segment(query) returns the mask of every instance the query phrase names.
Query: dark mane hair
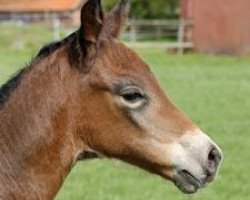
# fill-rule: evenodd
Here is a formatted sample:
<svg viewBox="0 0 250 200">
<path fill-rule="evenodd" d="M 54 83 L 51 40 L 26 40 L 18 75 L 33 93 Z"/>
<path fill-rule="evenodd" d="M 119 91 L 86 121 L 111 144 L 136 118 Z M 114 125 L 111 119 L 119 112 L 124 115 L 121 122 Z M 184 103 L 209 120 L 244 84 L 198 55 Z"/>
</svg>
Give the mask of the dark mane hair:
<svg viewBox="0 0 250 200">
<path fill-rule="evenodd" d="M 6 83 L 1 86 L 0 91 L 0 108 L 5 104 L 11 95 L 12 92 L 17 88 L 20 83 L 20 81 L 26 69 L 27 68 L 25 68 L 21 70 L 15 75 Z"/>
<path fill-rule="evenodd" d="M 75 32 L 71 34 L 62 40 L 60 41 L 56 41 L 46 45 L 43 47 L 41 49 L 37 55 L 36 58 L 39 57 L 46 57 L 50 55 L 61 47 L 70 42 L 76 37 L 77 33 L 78 32 Z"/>
<path fill-rule="evenodd" d="M 23 76 L 23 75 L 29 66 L 28 64 L 27 66 L 22 69 L 11 78 L 4 84 L 0 87 L 0 108 L 3 107 L 10 97 L 12 93 L 19 85 Z M 61 47 L 68 43 L 73 41 L 76 37 L 77 33 L 78 32 L 73 33 L 64 39 L 60 41 L 54 42 L 44 46 L 41 49 L 37 55 L 34 59 L 44 58 L 50 55 Z"/>
</svg>

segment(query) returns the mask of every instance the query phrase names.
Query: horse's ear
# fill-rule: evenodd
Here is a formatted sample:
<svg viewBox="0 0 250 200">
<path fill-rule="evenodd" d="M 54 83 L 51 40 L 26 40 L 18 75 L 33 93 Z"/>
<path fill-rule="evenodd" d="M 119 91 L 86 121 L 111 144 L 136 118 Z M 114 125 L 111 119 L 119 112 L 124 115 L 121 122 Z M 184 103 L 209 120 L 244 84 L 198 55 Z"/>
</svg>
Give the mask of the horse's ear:
<svg viewBox="0 0 250 200">
<path fill-rule="evenodd" d="M 112 11 L 107 14 L 107 16 L 105 20 L 105 30 L 112 36 L 116 38 L 118 38 L 122 32 L 125 28 L 127 23 L 130 9 L 130 4 L 129 0 L 120 0 L 120 2 L 116 5 Z"/>
<path fill-rule="evenodd" d="M 103 23 L 103 13 L 101 5 L 100 0 L 88 0 L 84 5 L 81 11 L 81 25 L 78 34 L 78 40 L 73 41 L 71 45 L 71 50 L 69 53 L 70 60 L 71 64 L 77 67 L 80 71 L 84 73 L 88 73 L 98 52 L 98 40 L 102 31 Z"/>
<path fill-rule="evenodd" d="M 80 36 L 83 41 L 92 43 L 96 43 L 102 29 L 103 23 L 103 13 L 101 5 L 100 0 L 88 0 L 83 7 L 81 11 L 81 21 Z"/>
</svg>

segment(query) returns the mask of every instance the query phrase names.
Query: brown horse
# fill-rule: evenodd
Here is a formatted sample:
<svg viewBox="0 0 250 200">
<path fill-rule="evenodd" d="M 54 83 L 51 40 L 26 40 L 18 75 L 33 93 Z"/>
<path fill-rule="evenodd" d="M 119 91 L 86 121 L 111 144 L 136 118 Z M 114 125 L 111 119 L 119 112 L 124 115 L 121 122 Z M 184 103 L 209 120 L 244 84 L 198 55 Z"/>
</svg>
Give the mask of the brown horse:
<svg viewBox="0 0 250 200">
<path fill-rule="evenodd" d="M 44 47 L 32 62 L 16 76 L 0 88 L 0 199 L 9 200 L 22 200 L 53 199 L 73 166 L 80 160 L 97 157 L 115 158 L 132 164 L 172 181 L 185 193 L 193 193 L 205 186 L 214 179 L 221 159 L 221 150 L 205 134 L 175 107 L 164 94 L 147 65 L 140 59 L 138 55 L 117 40 L 126 22 L 129 9 L 129 2 L 123 0 L 108 14 L 103 13 L 99 0 L 89 0 L 83 7 L 81 14 L 81 24 L 80 29 L 62 41 Z"/>
</svg>

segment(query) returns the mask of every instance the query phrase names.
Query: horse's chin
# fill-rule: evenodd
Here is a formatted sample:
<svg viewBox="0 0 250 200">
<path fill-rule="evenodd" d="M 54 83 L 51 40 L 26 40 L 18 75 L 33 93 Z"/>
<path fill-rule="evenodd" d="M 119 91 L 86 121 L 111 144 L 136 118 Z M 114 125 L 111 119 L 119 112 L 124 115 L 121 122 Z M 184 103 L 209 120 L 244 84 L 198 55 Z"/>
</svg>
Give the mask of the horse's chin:
<svg viewBox="0 0 250 200">
<path fill-rule="evenodd" d="M 197 173 L 197 171 L 193 170 L 181 170 L 179 169 L 172 173 L 171 181 L 184 193 L 188 194 L 192 194 L 197 192 L 203 188 L 207 187 L 208 185 L 216 179 L 217 174 L 216 172 L 212 175 L 208 176 L 203 173 Z"/>
<path fill-rule="evenodd" d="M 197 186 L 191 185 L 178 185 L 177 187 L 185 194 L 193 194 L 198 192 L 199 188 L 195 187 Z"/>
<path fill-rule="evenodd" d="M 179 171 L 175 170 L 175 171 L 171 173 L 171 175 L 165 173 L 161 174 L 162 177 L 174 183 L 177 188 L 182 192 L 186 194 L 190 194 L 197 193 L 201 188 L 206 187 L 207 183 L 196 177 L 189 172 L 185 170 Z"/>
<path fill-rule="evenodd" d="M 192 194 L 198 192 L 199 190 L 207 185 L 207 183 L 204 183 L 204 181 L 197 177 L 193 175 L 193 174 L 186 170 L 181 170 L 183 171 L 179 171 L 173 175 L 173 181 L 177 188 L 178 187 L 183 193 L 188 194 Z"/>
</svg>

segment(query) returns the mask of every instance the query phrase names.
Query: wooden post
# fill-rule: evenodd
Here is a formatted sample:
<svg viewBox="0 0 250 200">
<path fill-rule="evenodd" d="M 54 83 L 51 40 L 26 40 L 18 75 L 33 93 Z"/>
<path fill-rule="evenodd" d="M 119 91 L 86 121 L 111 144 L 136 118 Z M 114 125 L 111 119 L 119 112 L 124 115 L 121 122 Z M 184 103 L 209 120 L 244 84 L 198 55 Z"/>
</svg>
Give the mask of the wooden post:
<svg viewBox="0 0 250 200">
<path fill-rule="evenodd" d="M 13 11 L 10 15 L 10 21 L 13 23 L 17 22 L 16 21 L 16 15 Z"/>
<path fill-rule="evenodd" d="M 162 29 L 161 25 L 158 25 L 156 28 L 156 37 L 158 40 L 162 39 Z"/>
<path fill-rule="evenodd" d="M 178 32 L 178 49 L 177 51 L 179 56 L 183 55 L 184 51 L 183 45 L 184 43 L 185 25 L 185 23 L 183 19 L 180 19 L 179 23 Z"/>
<path fill-rule="evenodd" d="M 44 16 L 43 21 L 44 19 L 45 24 L 49 25 L 50 21 L 50 13 L 49 12 L 45 11 L 43 15 Z"/>
<path fill-rule="evenodd" d="M 52 15 L 53 31 L 53 37 L 54 41 L 56 41 L 60 39 L 60 14 L 56 13 L 53 13 Z"/>
<path fill-rule="evenodd" d="M 136 42 L 137 40 L 137 28 L 135 23 L 131 22 L 130 27 L 130 42 Z"/>
</svg>

